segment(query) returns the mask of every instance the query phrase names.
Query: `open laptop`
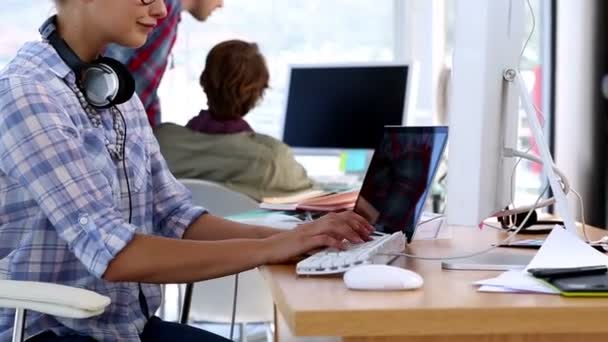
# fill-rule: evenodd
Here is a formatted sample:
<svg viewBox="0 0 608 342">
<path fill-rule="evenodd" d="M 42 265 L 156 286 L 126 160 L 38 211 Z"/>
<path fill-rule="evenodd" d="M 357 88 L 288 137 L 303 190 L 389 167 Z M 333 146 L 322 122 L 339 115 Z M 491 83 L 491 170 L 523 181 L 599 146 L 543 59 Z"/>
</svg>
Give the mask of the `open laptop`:
<svg viewBox="0 0 608 342">
<path fill-rule="evenodd" d="M 375 227 L 377 232 L 390 234 L 401 231 L 405 234 L 408 242 L 412 240 L 416 227 L 424 209 L 427 196 L 440 163 L 448 139 L 448 128 L 443 126 L 429 127 L 416 127 L 386 126 L 381 143 L 375 150 L 364 180 L 355 206 L 354 211 L 365 218 Z"/>
<path fill-rule="evenodd" d="M 394 258 L 384 254 L 402 252 L 406 241 L 410 242 L 414 235 L 416 227 L 424 209 L 427 196 L 441 160 L 448 139 L 448 128 L 443 126 L 429 127 L 386 126 L 380 143 L 375 150 L 355 205 L 354 211 L 369 221 L 376 229 L 376 238 L 372 241 L 352 246 L 347 250 L 339 253 L 330 249 L 319 252 L 299 262 L 296 267 L 297 274 L 324 274 L 341 273 L 358 264 L 371 263 L 388 263 Z"/>
</svg>

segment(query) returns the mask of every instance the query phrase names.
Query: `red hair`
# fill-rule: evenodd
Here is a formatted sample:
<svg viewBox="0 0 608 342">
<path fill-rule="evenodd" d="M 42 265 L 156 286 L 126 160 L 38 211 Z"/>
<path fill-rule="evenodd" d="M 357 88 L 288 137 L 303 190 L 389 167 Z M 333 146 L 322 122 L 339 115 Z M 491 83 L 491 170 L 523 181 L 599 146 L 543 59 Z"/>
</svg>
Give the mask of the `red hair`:
<svg viewBox="0 0 608 342">
<path fill-rule="evenodd" d="M 221 43 L 212 48 L 207 57 L 205 68 L 200 77 L 200 83 L 208 98 L 209 111 L 215 120 L 231 120 L 240 118 L 246 115 L 258 102 L 263 97 L 264 91 L 268 88 L 269 74 L 265 60 L 259 49 L 257 44 L 238 40 L 230 40 Z"/>
</svg>

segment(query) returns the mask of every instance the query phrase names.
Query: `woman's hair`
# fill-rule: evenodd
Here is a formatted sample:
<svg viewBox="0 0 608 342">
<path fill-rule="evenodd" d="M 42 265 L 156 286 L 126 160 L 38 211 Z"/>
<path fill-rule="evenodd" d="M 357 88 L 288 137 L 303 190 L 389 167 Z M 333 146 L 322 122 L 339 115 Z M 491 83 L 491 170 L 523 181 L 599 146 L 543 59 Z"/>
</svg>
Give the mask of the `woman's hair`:
<svg viewBox="0 0 608 342">
<path fill-rule="evenodd" d="M 221 43 L 212 48 L 207 57 L 205 68 L 200 77 L 200 84 L 206 93 L 210 112 L 214 119 L 226 121 L 243 117 L 252 109 L 263 96 L 264 92 L 268 87 L 269 79 L 269 74 L 265 60 L 259 49 L 257 44 L 236 40 L 230 40 Z"/>
</svg>

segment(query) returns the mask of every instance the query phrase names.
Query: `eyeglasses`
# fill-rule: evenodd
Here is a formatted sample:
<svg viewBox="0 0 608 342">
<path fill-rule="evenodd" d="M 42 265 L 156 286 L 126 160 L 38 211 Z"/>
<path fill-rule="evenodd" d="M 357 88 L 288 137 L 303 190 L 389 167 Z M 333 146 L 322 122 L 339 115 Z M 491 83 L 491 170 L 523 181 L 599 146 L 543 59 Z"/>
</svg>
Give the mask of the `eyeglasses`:
<svg viewBox="0 0 608 342">
<path fill-rule="evenodd" d="M 155 2 L 157 0 L 141 0 L 141 3 L 144 5 L 149 5 Z"/>
</svg>

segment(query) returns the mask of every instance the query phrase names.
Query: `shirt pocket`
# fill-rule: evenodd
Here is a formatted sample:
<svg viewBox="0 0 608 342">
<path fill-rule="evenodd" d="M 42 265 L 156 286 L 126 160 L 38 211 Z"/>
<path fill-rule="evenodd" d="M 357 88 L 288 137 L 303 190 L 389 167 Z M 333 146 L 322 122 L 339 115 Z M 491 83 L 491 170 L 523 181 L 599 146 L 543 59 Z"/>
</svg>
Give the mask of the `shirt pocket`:
<svg viewBox="0 0 608 342">
<path fill-rule="evenodd" d="M 99 170 L 101 173 L 107 180 L 115 195 L 118 195 L 118 185 L 115 166 L 106 148 L 106 139 L 98 129 L 94 128 L 92 129 L 85 129 L 81 131 L 83 146 L 87 152 L 92 161 L 94 170 Z"/>
<path fill-rule="evenodd" d="M 133 192 L 137 192 L 137 193 L 146 191 L 147 187 L 146 186 L 151 176 L 151 167 L 145 140 L 140 136 L 136 134 L 132 134 L 127 137 L 125 152 L 126 169 L 128 176 L 129 186 Z"/>
</svg>

